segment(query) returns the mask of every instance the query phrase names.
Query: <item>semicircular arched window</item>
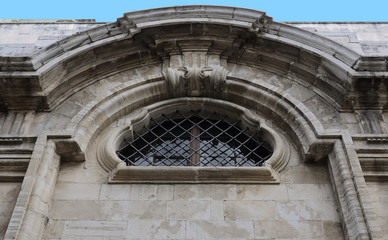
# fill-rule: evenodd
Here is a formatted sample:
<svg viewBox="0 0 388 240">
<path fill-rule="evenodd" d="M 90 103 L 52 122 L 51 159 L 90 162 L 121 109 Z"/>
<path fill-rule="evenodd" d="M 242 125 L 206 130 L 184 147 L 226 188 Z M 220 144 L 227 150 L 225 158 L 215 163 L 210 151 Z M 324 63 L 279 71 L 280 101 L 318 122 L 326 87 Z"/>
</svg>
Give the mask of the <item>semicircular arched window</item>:
<svg viewBox="0 0 388 240">
<path fill-rule="evenodd" d="M 177 111 L 170 115 L 163 114 L 157 119 L 151 118 L 150 123 L 138 130 L 133 132 L 133 139 L 124 139 L 116 153 L 121 160 L 125 162 L 127 166 L 206 166 L 243 167 L 253 167 L 260 166 L 271 157 L 273 152 L 270 146 L 265 141 L 260 138 L 257 129 L 253 130 L 248 128 L 241 129 L 241 125 L 240 120 L 234 121 L 227 116 L 216 113 L 207 114 L 199 111 L 191 111 L 187 114 Z"/>
</svg>

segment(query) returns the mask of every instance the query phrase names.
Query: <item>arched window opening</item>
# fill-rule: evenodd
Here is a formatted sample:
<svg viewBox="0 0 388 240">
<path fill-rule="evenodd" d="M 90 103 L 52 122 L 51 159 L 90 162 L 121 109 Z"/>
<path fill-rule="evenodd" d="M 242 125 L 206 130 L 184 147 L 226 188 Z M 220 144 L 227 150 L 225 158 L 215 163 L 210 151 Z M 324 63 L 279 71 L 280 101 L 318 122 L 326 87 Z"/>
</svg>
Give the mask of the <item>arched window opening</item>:
<svg viewBox="0 0 388 240">
<path fill-rule="evenodd" d="M 272 156 L 273 151 L 267 142 L 260 138 L 258 129 L 253 130 L 246 127 L 243 131 L 240 127 L 241 120 L 234 121 L 227 116 L 214 112 L 209 114 L 199 111 L 191 111 L 186 114 L 179 111 L 177 111 L 170 115 L 163 114 L 157 119 L 151 118 L 150 123 L 138 131 L 134 131 L 132 139 L 124 139 L 116 153 L 121 160 L 125 162 L 127 166 L 213 166 L 236 167 L 253 167 L 260 166 Z"/>
</svg>

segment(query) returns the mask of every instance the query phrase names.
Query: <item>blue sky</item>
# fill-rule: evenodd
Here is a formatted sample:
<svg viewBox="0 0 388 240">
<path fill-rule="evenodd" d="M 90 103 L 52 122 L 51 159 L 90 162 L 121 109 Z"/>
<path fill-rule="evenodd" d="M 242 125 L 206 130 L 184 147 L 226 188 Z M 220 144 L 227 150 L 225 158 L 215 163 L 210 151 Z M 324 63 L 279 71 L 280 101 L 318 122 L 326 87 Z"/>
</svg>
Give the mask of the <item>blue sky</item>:
<svg viewBox="0 0 388 240">
<path fill-rule="evenodd" d="M 205 1 L 201 0 L 171 0 L 169 1 L 155 0 L 66 0 L 58 1 L 52 0 L 0 0 L 0 19 L 95 19 L 99 22 L 109 22 L 114 21 L 125 12 L 158 7 L 179 5 L 198 4 L 223 5 L 249 8 L 264 11 L 276 21 L 388 21 L 388 0 L 284 0 L 255 0 L 249 1 L 237 0 L 209 0 Z"/>
</svg>

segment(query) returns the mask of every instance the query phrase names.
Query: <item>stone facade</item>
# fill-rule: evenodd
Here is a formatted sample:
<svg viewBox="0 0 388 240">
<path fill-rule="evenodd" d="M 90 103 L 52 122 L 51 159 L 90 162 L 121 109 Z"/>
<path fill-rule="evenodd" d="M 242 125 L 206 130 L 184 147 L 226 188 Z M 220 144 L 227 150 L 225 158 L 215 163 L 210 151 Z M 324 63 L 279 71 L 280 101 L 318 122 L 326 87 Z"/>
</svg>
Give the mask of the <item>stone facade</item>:
<svg viewBox="0 0 388 240">
<path fill-rule="evenodd" d="M 274 21 L 263 12 L 246 9 L 216 6 L 182 6 L 126 13 L 114 23 L 95 23 L 91 21 L 60 21 L 44 22 L 2 21 L 0 27 L 0 239 L 388 239 L 388 104 L 387 99 L 388 77 L 388 23 L 282 23 Z M 186 167 L 180 168 L 147 167 L 139 168 L 126 166 L 115 154 L 120 141 L 148 119 L 177 110 L 219 111 L 241 120 L 243 124 L 257 127 L 274 149 L 274 154 L 263 166 L 251 169 Z"/>
</svg>

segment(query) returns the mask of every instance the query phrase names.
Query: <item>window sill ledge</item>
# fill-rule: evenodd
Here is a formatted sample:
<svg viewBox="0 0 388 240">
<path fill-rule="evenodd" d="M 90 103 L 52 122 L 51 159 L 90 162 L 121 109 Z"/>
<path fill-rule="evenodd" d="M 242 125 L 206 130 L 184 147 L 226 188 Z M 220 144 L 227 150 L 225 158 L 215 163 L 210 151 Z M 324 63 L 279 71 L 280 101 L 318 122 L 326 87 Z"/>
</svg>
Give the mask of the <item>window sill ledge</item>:
<svg viewBox="0 0 388 240">
<path fill-rule="evenodd" d="M 142 184 L 146 183 L 165 184 L 205 183 L 216 183 L 229 184 L 233 183 L 250 184 L 256 183 L 279 184 L 279 178 L 278 173 L 271 168 L 271 166 L 251 167 L 203 167 L 173 166 L 169 167 L 159 166 L 147 166 L 143 167 L 139 166 L 127 166 L 123 163 L 119 163 L 111 173 L 108 183 L 135 183 Z"/>
</svg>

